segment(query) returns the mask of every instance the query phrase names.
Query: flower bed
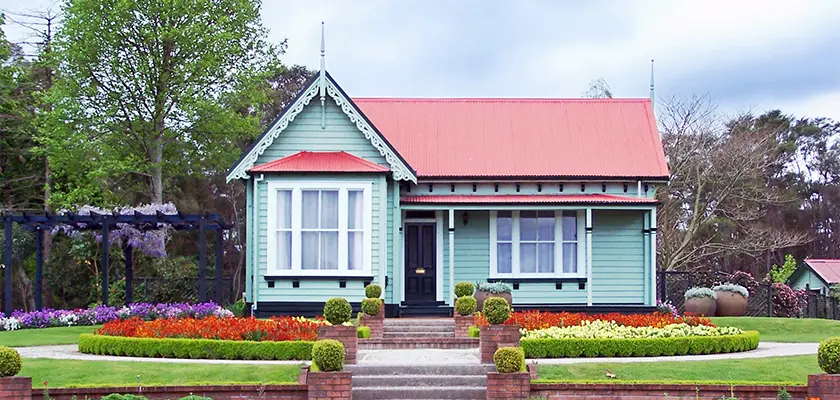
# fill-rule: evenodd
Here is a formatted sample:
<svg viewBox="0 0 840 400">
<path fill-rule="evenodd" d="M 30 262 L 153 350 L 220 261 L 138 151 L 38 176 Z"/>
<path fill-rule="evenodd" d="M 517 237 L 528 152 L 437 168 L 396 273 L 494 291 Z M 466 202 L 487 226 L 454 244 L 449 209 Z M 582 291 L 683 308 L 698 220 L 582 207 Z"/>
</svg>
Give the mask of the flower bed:
<svg viewBox="0 0 840 400">
<path fill-rule="evenodd" d="M 7 331 L 40 328 L 96 325 L 116 320 L 127 319 L 135 317 L 146 321 L 164 318 L 202 318 L 210 316 L 223 317 L 229 317 L 234 316 L 231 312 L 213 303 L 214 302 L 196 304 L 178 303 L 157 304 L 141 303 L 135 303 L 119 308 L 107 306 L 97 306 L 86 309 L 66 310 L 47 309 L 40 311 L 26 312 L 16 311 L 8 318 L 0 317 L 0 328 Z"/>
<path fill-rule="evenodd" d="M 79 338 L 78 350 L 87 354 L 121 356 L 163 358 L 271 360 L 310 360 L 313 341 L 258 341 L 203 339 L 126 337 L 86 334 L 82 334 Z"/>
<path fill-rule="evenodd" d="M 125 320 L 117 320 L 106 323 L 96 331 L 96 335 L 141 338 L 162 338 L 205 339 L 239 341 L 294 341 L 299 340 L 312 341 L 317 339 L 317 328 L 327 323 L 321 319 L 308 319 L 300 317 L 274 317 L 268 320 L 257 319 L 252 317 L 242 318 L 209 316 L 205 318 L 160 319 L 151 321 L 145 321 L 136 316 Z"/>
<path fill-rule="evenodd" d="M 523 330 L 523 338 L 546 338 L 553 339 L 570 338 L 593 339 L 619 339 L 652 338 L 686 337 L 699 336 L 722 336 L 743 334 L 743 330 L 735 327 L 719 327 L 704 325 L 673 324 L 660 327 L 643 326 L 639 327 L 621 325 L 613 321 L 604 321 L 598 320 L 592 322 L 586 321 L 576 326 L 552 327 L 544 329 L 532 330 Z"/>
<path fill-rule="evenodd" d="M 619 325 L 634 327 L 662 327 L 675 324 L 685 324 L 693 326 L 701 325 L 714 326 L 708 318 L 696 316 L 679 316 L 668 313 L 657 312 L 646 314 L 622 314 L 618 313 L 598 314 L 572 313 L 563 312 L 559 313 L 532 311 L 512 313 L 506 324 L 517 324 L 527 331 L 555 327 L 578 326 L 585 322 L 604 321 L 612 321 Z M 475 324 L 479 326 L 489 324 L 481 313 L 475 315 Z"/>
</svg>

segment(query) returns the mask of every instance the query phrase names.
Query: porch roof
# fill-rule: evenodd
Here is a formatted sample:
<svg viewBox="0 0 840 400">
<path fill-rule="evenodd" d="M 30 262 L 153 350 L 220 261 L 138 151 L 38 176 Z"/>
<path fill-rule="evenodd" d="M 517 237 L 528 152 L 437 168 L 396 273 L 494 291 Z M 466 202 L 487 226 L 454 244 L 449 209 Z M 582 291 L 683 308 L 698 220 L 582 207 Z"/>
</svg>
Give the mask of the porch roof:
<svg viewBox="0 0 840 400">
<path fill-rule="evenodd" d="M 250 171 L 257 172 L 347 172 L 351 173 L 378 172 L 388 172 L 389 168 L 379 165 L 343 151 L 333 152 L 320 152 L 300 151 L 300 152 L 251 168 Z"/>
<path fill-rule="evenodd" d="M 603 194 L 579 194 L 559 195 L 553 194 L 551 195 L 435 195 L 405 196 L 401 197 L 401 204 L 621 204 L 650 205 L 659 204 L 655 199 L 649 198 Z"/>
</svg>

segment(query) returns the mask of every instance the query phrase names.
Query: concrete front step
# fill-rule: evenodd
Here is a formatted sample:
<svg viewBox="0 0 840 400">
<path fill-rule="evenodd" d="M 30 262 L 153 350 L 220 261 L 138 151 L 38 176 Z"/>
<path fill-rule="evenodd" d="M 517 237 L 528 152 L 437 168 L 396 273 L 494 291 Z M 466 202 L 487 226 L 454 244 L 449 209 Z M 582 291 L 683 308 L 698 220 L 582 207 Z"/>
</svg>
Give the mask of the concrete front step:
<svg viewBox="0 0 840 400">
<path fill-rule="evenodd" d="M 469 364 L 454 364 L 400 365 L 347 365 L 344 370 L 352 372 L 354 376 L 391 376 L 414 375 L 427 375 L 444 376 L 455 375 L 462 376 L 466 375 L 475 376 L 482 376 L 486 377 L 487 372 L 495 371 L 495 365 Z"/>
<path fill-rule="evenodd" d="M 352 396 L 354 400 L 409 399 L 486 399 L 486 388 L 470 387 L 425 387 L 402 386 L 398 387 L 376 387 L 352 388 Z"/>
<path fill-rule="evenodd" d="M 443 319 L 437 318 L 386 318 L 384 321 L 384 327 L 397 326 L 449 326 L 454 327 L 455 325 L 454 319 L 450 318 Z"/>
<path fill-rule="evenodd" d="M 353 388 L 374 387 L 393 387 L 397 386 L 426 387 L 475 387 L 486 388 L 486 374 L 480 375 L 353 375 L 352 380 Z"/>
<path fill-rule="evenodd" d="M 408 332 L 391 332 L 386 329 L 382 336 L 385 338 L 414 338 L 418 339 L 429 338 L 454 337 L 454 332 L 424 332 L 420 331 Z"/>
<path fill-rule="evenodd" d="M 422 326 L 412 325 L 390 325 L 384 327 L 384 332 L 454 332 L 454 325 L 426 325 Z"/>
<path fill-rule="evenodd" d="M 390 349 L 470 349 L 479 347 L 479 339 L 475 338 L 457 338 L 451 336 L 447 337 L 426 337 L 422 338 L 412 337 L 387 337 L 380 339 L 362 339 L 358 341 L 358 348 L 367 350 Z"/>
</svg>

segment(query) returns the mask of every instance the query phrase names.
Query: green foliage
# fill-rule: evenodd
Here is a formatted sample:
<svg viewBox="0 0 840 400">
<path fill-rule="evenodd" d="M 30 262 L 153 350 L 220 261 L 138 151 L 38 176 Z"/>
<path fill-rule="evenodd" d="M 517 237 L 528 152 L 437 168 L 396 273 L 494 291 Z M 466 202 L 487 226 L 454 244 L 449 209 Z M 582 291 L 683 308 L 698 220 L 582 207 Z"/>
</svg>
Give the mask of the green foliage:
<svg viewBox="0 0 840 400">
<path fill-rule="evenodd" d="M 470 326 L 468 329 L 468 337 L 473 338 L 479 338 L 480 336 L 480 328 L 476 326 Z"/>
<path fill-rule="evenodd" d="M 747 331 L 740 335 L 655 338 L 631 339 L 582 339 L 578 338 L 562 339 L 532 339 L 524 338 L 519 341 L 527 358 L 563 358 L 586 357 L 641 357 L 710 354 L 748 351 L 757 348 L 759 341 L 759 333 L 755 331 Z"/>
<path fill-rule="evenodd" d="M 191 259 L 184 257 L 168 257 L 154 261 L 154 268 L 157 279 L 152 290 L 152 297 L 151 301 L 157 303 L 184 302 L 195 303 L 198 299 L 198 292 L 194 282 L 198 274 L 198 264 Z"/>
<path fill-rule="evenodd" d="M 17 351 L 11 348 L 4 346 L 0 346 L 0 378 L 14 376 L 20 372 L 22 365 L 21 357 Z"/>
<path fill-rule="evenodd" d="M 334 372 L 343 370 L 345 361 L 345 350 L 343 344 L 335 339 L 317 340 L 312 348 L 312 357 L 313 363 L 317 365 L 319 370 L 325 372 Z"/>
<path fill-rule="evenodd" d="M 712 289 L 704 287 L 694 287 L 687 290 L 684 294 L 684 299 L 699 298 L 705 298 L 716 299 L 716 293 Z"/>
<path fill-rule="evenodd" d="M 499 297 L 490 297 L 485 300 L 483 307 L 483 314 L 489 323 L 495 325 L 502 324 L 510 318 L 510 307 L 506 299 Z"/>
<path fill-rule="evenodd" d="M 781 387 L 777 392 L 776 400 L 792 400 L 792 397 L 786 389 L 787 388 Z"/>
<path fill-rule="evenodd" d="M 371 332 L 371 331 L 370 327 L 366 326 L 358 326 L 357 329 L 357 338 L 366 339 L 370 338 Z"/>
<path fill-rule="evenodd" d="M 455 308 L 459 315 L 466 316 L 472 315 L 476 310 L 477 306 L 477 302 L 474 296 L 468 295 L 457 297 L 455 304 Z"/>
<path fill-rule="evenodd" d="M 487 282 L 477 282 L 477 290 L 486 292 L 494 294 L 512 293 L 513 289 L 513 285 L 503 282 L 495 282 L 491 283 Z"/>
<path fill-rule="evenodd" d="M 474 285 L 470 282 L 458 282 L 455 286 L 454 293 L 458 298 L 466 296 L 472 296 L 475 289 Z"/>
<path fill-rule="evenodd" d="M 180 400 L 213 400 L 212 398 L 208 397 L 200 396 L 191 394 L 191 395 L 186 396 L 179 399 Z"/>
<path fill-rule="evenodd" d="M 331 298 L 325 303 L 324 310 L 324 316 L 327 321 L 334 325 L 340 325 L 349 321 L 352 316 L 352 308 L 349 302 L 343 298 Z"/>
<path fill-rule="evenodd" d="M 840 374 L 840 337 L 834 337 L 821 342 L 818 349 L 818 363 L 821 369 L 828 374 Z"/>
<path fill-rule="evenodd" d="M 232 312 L 235 317 L 244 317 L 247 312 L 246 308 L 247 306 L 245 302 L 244 298 L 239 298 L 237 301 L 227 306 L 226 309 Z"/>
<path fill-rule="evenodd" d="M 364 298 L 361 303 L 361 309 L 363 313 L 370 316 L 374 316 L 378 314 L 382 308 L 382 300 L 378 298 Z"/>
<path fill-rule="evenodd" d="M 147 397 L 138 395 L 130 394 L 123 394 L 114 393 L 101 397 L 101 400 L 147 400 Z"/>
<path fill-rule="evenodd" d="M 137 338 L 82 334 L 79 338 L 78 350 L 85 354 L 162 358 L 206 359 L 255 360 L 311 360 L 313 341 L 265 341 L 261 342 L 245 341 L 236 341 L 205 339 L 171 339 Z"/>
<path fill-rule="evenodd" d="M 497 372 L 502 373 L 511 373 L 520 372 L 524 366 L 525 356 L 522 348 L 512 347 L 500 347 L 495 351 L 493 358 Z"/>
<path fill-rule="evenodd" d="M 380 298 L 382 293 L 382 287 L 376 284 L 370 284 L 365 287 L 365 294 L 367 298 L 376 299 Z"/>
<path fill-rule="evenodd" d="M 797 268 L 797 264 L 795 259 L 792 254 L 786 254 L 784 263 L 781 266 L 774 264 L 768 274 L 773 283 L 786 283 Z"/>
<path fill-rule="evenodd" d="M 126 282 L 125 277 L 109 284 L 109 295 L 108 302 L 110 306 L 119 307 L 125 305 L 126 289 Z M 141 283 L 134 285 L 133 297 L 132 301 L 136 303 L 144 302 L 143 303 L 152 301 L 144 295 L 146 291 L 145 288 L 145 284 L 141 282 Z"/>
</svg>

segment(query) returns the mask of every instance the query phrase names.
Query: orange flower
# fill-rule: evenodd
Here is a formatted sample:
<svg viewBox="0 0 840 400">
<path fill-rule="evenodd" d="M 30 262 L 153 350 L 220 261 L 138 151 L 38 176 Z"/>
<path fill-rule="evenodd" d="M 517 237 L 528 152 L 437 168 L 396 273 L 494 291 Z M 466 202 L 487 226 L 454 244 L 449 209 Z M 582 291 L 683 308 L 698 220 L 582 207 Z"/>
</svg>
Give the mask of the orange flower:
<svg viewBox="0 0 840 400">
<path fill-rule="evenodd" d="M 159 319 L 152 321 L 144 321 L 138 317 L 122 320 L 117 320 L 105 323 L 96 333 L 101 335 L 148 338 L 193 338 L 227 340 L 272 341 L 311 340 L 317 339 L 317 327 L 323 324 L 323 319 L 310 320 L 297 317 L 275 317 L 268 320 L 262 320 L 251 317 L 245 318 L 221 318 L 213 316 L 200 319 L 188 318 Z"/>
<path fill-rule="evenodd" d="M 614 321 L 620 325 L 639 327 L 662 327 L 673 324 L 685 323 L 692 326 L 701 325 L 714 326 L 708 318 L 688 314 L 681 317 L 675 317 L 669 313 L 631 314 L 610 313 L 604 314 L 591 314 L 562 312 L 558 313 L 535 311 L 514 312 L 505 324 L 517 324 L 528 330 L 544 329 L 555 326 L 576 326 L 585 321 L 593 321 L 597 320 L 608 321 Z M 475 319 L 475 325 L 488 325 L 487 320 L 480 314 L 476 314 Z"/>
</svg>

